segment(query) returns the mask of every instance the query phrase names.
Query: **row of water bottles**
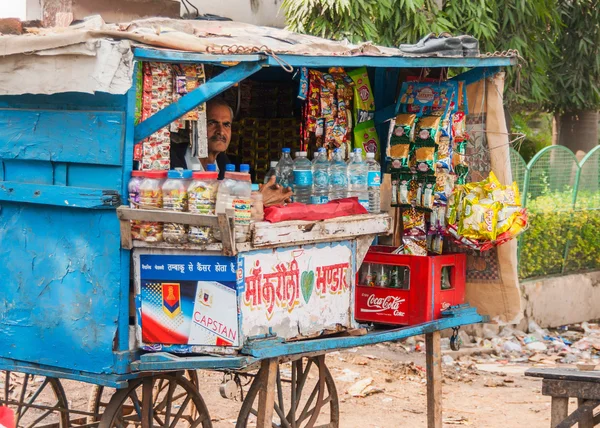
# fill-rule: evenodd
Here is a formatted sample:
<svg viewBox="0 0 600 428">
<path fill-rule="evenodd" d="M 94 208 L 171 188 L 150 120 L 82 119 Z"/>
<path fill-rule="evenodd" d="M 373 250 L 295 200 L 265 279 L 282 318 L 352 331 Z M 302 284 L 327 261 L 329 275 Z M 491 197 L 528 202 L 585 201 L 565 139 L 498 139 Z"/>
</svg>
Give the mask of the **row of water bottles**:
<svg viewBox="0 0 600 428">
<path fill-rule="evenodd" d="M 281 159 L 277 162 L 271 162 L 271 168 L 265 179 L 265 183 L 275 174 L 278 183 L 285 187 L 291 187 L 294 191 L 294 201 L 309 204 L 322 204 L 332 200 L 341 199 L 347 197 L 357 197 L 360 203 L 371 213 L 380 213 L 380 194 L 381 172 L 379 163 L 375 159 L 374 153 L 366 153 L 366 161 L 362 155 L 362 149 L 358 148 L 351 154 L 349 162 L 345 162 L 340 149 L 334 150 L 331 160 L 328 159 L 326 148 L 320 148 L 312 162 L 308 159 L 306 152 L 296 152 L 296 159 L 292 160 L 289 148 L 283 148 Z"/>
</svg>

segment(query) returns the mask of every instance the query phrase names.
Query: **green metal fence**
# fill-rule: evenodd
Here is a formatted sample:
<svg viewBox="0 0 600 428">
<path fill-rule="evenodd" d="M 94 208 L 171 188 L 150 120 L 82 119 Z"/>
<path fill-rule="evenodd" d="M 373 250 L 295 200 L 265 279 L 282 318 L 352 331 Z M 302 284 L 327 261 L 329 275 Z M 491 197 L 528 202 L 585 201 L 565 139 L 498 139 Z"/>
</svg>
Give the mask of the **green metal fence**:
<svg viewBox="0 0 600 428">
<path fill-rule="evenodd" d="M 511 148 L 510 157 L 514 180 L 518 183 L 523 205 L 527 207 L 530 215 L 530 229 L 521 236 L 519 243 L 519 275 L 521 279 L 551 275 L 562 274 L 600 269 L 600 145 L 589 153 L 579 163 L 574 154 L 564 146 L 551 146 L 542 149 L 527 165 L 518 152 Z"/>
</svg>

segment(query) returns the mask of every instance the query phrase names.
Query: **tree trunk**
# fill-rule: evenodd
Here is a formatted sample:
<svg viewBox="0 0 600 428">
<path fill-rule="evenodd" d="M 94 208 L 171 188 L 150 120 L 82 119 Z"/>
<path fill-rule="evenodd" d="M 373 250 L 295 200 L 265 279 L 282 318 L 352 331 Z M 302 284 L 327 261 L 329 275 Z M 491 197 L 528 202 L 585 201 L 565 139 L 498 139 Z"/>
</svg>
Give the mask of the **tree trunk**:
<svg viewBox="0 0 600 428">
<path fill-rule="evenodd" d="M 560 115 L 556 119 L 558 130 L 558 144 L 568 147 L 575 153 L 580 150 L 587 153 L 599 144 L 598 125 L 600 117 L 598 111 L 588 110 L 578 111 L 566 112 Z"/>
</svg>

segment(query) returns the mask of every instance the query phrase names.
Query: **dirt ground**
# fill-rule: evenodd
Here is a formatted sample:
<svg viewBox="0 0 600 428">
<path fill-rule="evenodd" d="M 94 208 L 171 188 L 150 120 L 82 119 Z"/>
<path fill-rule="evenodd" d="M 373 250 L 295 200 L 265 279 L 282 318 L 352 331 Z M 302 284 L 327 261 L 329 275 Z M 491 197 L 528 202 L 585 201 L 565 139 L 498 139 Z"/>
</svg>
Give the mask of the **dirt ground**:
<svg viewBox="0 0 600 428">
<path fill-rule="evenodd" d="M 344 428 L 426 427 L 426 409 L 425 356 L 423 352 L 408 352 L 399 344 L 388 343 L 328 354 L 325 359 L 337 386 L 340 403 L 340 426 Z M 487 355 L 459 357 L 455 354 L 456 362 L 444 366 L 443 400 L 444 418 L 444 427 L 467 426 L 486 428 L 509 428 L 513 427 L 544 428 L 550 426 L 550 399 L 541 395 L 541 380 L 527 377 L 522 374 L 529 366 L 525 364 L 517 365 L 495 360 Z M 230 428 L 234 426 L 241 402 L 222 398 L 219 391 L 223 373 L 199 371 L 200 390 L 209 410 L 215 428 Z M 66 381 L 65 386 L 71 407 L 85 408 L 90 386 Z M 373 378 L 372 386 L 376 392 L 365 397 L 353 397 L 346 391 L 355 383 L 366 378 Z"/>
</svg>

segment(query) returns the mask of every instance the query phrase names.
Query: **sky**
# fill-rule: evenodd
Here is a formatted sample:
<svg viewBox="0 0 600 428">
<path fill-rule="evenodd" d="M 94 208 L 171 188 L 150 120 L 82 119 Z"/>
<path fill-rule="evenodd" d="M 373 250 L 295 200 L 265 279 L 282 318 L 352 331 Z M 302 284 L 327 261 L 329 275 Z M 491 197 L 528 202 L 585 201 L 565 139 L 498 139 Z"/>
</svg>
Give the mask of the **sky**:
<svg viewBox="0 0 600 428">
<path fill-rule="evenodd" d="M 26 10 L 25 8 L 26 0 L 0 0 L 0 18 L 4 18 L 13 17 L 18 18 L 24 20 L 26 16 Z"/>
</svg>

